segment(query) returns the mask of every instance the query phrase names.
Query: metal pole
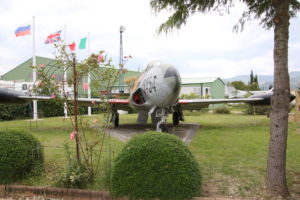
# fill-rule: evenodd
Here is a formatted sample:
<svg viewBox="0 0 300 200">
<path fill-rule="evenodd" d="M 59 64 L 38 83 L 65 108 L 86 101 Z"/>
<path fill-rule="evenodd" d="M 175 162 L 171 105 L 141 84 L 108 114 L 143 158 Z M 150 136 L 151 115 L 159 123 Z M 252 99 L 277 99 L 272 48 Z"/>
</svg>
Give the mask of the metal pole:
<svg viewBox="0 0 300 200">
<path fill-rule="evenodd" d="M 123 47 L 122 34 L 125 30 L 125 27 L 124 26 L 120 26 L 120 56 L 119 61 L 120 71 L 121 73 L 119 79 L 119 93 L 123 93 L 124 91 L 123 85 L 124 87 L 123 75 L 121 71 L 123 68 L 124 63 L 123 62 Z"/>
<path fill-rule="evenodd" d="M 90 100 L 91 96 L 91 75 L 89 70 L 88 77 L 88 97 Z M 88 41 L 88 58 L 90 55 L 90 32 L 88 32 L 88 39 L 87 37 Z M 90 105 L 88 108 L 88 116 L 91 116 L 92 112 Z"/>
<path fill-rule="evenodd" d="M 35 17 L 33 16 L 32 36 L 33 36 L 33 54 L 32 61 L 33 73 L 33 77 L 32 79 L 34 85 L 35 83 L 37 78 L 36 65 L 35 47 Z M 38 100 L 33 100 L 33 120 L 37 120 L 38 118 L 37 101 Z"/>
<path fill-rule="evenodd" d="M 63 82 L 64 92 L 66 95 L 67 89 L 67 69 L 66 64 L 64 64 L 63 73 Z M 67 104 L 68 103 L 64 102 L 64 113 L 66 119 L 68 116 Z M 66 43 L 66 25 L 64 25 L 64 40 Z"/>
</svg>

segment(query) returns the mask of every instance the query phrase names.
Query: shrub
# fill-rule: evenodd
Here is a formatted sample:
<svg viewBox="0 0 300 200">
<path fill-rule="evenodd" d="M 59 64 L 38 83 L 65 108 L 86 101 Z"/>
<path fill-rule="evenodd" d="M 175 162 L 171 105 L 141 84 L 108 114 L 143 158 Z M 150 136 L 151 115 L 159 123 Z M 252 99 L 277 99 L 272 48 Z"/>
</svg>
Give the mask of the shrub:
<svg viewBox="0 0 300 200">
<path fill-rule="evenodd" d="M 112 164 L 111 159 L 107 158 L 105 158 L 102 163 L 102 173 L 101 180 L 103 183 L 104 188 L 107 190 L 111 191 L 111 180 L 112 168 Z"/>
<path fill-rule="evenodd" d="M 153 199 L 158 198 L 162 200 L 177 200 L 191 198 L 200 194 L 201 178 L 199 167 L 193 156 L 184 143 L 175 136 L 163 133 L 152 132 L 148 132 L 137 136 L 128 142 L 116 159 L 112 171 L 112 194 L 117 197 L 127 196 L 131 199 Z"/>
<path fill-rule="evenodd" d="M 67 188 L 82 188 L 80 189 L 86 188 L 88 184 L 92 182 L 92 180 L 88 170 L 84 165 L 75 161 L 71 162 L 73 163 L 68 164 L 68 165 L 65 170 L 61 175 L 58 181 L 58 186 L 61 186 Z"/>
<path fill-rule="evenodd" d="M 230 112 L 228 108 L 224 107 L 222 107 L 214 109 L 214 113 L 221 114 L 230 114 Z"/>
<path fill-rule="evenodd" d="M 191 94 L 182 94 L 180 95 L 180 99 L 202 99 L 201 96 L 202 95 L 198 95 L 194 93 L 189 93 Z"/>
<path fill-rule="evenodd" d="M 11 104 L 13 105 L 0 105 L 0 120 L 10 120 L 19 119 L 30 118 L 32 114 L 32 105 L 28 104 L 22 105 L 17 105 Z M 38 110 L 40 114 L 41 112 L 43 117 L 48 117 L 63 116 L 64 114 L 64 110 L 63 103 L 59 101 L 52 99 L 53 100 L 45 101 L 38 101 Z"/>
<path fill-rule="evenodd" d="M 43 117 L 50 117 L 63 116 L 64 114 L 64 107 L 63 102 L 55 100 L 56 99 L 52 99 L 48 101 L 38 101 L 38 109 L 43 113 Z"/>
<path fill-rule="evenodd" d="M 245 111 L 245 114 L 251 115 L 255 114 L 260 115 L 269 115 L 271 107 L 272 106 L 256 106 L 248 105 Z"/>
<path fill-rule="evenodd" d="M 43 152 L 41 147 L 41 143 L 30 134 L 20 130 L 9 130 L 5 131 L 0 131 L 0 183 L 8 183 L 24 178 L 28 174 L 34 169 L 39 166 L 43 165 Z"/>
<path fill-rule="evenodd" d="M 12 120 L 17 119 L 28 118 L 30 114 L 30 104 L 21 105 L 17 105 L 11 104 L 13 105 L 6 104 L 8 105 L 2 104 L 4 105 L 0 105 L 0 120 Z"/>
<path fill-rule="evenodd" d="M 58 179 L 57 184 L 57 186 L 61 187 L 70 188 L 81 188 L 79 189 L 87 188 L 88 185 L 94 181 L 93 178 L 89 172 L 88 168 L 82 163 L 81 162 L 77 162 L 77 160 L 72 159 L 71 153 L 68 145 L 67 142 L 64 146 L 66 153 L 67 161 L 68 161 L 66 166 L 65 167 L 60 173 L 57 178 Z"/>
<path fill-rule="evenodd" d="M 209 111 L 209 109 L 207 108 L 203 108 L 199 110 L 190 110 L 192 111 L 188 110 L 184 110 L 183 112 L 184 116 L 198 116 L 202 114 L 210 112 Z"/>
</svg>

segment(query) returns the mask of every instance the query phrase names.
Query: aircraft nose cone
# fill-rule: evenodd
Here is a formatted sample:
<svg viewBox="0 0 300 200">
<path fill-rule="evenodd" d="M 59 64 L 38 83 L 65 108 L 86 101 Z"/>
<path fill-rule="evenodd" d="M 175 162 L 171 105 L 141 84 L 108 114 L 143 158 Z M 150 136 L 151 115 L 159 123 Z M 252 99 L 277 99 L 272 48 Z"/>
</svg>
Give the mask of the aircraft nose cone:
<svg viewBox="0 0 300 200">
<path fill-rule="evenodd" d="M 179 77 L 179 74 L 176 68 L 172 67 L 169 67 L 166 71 L 164 77 L 164 78 L 175 77 Z"/>
<path fill-rule="evenodd" d="M 170 85 L 172 86 L 173 90 L 172 92 L 175 94 L 178 94 L 180 92 L 181 82 L 180 76 L 179 73 L 176 68 L 171 66 L 171 67 L 168 68 L 165 73 L 164 77 L 165 79 L 169 79 L 171 81 Z"/>
</svg>

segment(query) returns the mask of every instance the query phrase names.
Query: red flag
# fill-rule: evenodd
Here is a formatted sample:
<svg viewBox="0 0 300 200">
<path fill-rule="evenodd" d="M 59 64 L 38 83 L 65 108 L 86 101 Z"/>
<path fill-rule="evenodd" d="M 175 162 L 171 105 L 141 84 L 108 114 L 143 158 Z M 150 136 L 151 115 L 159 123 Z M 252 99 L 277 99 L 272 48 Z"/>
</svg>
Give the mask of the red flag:
<svg viewBox="0 0 300 200">
<path fill-rule="evenodd" d="M 56 42 L 61 41 L 61 35 L 60 37 L 61 31 L 62 30 L 58 31 L 54 33 L 49 35 L 45 41 L 45 44 L 53 43 Z"/>
<path fill-rule="evenodd" d="M 74 41 L 72 44 L 69 44 L 70 51 L 75 51 L 75 50 L 76 45 Z"/>
</svg>

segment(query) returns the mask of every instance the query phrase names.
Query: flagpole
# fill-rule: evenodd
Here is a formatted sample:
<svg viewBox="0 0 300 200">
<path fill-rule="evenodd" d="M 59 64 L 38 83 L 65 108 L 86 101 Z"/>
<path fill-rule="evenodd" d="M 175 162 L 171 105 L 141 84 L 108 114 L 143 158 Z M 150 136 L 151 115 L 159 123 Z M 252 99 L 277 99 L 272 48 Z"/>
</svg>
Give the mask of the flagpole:
<svg viewBox="0 0 300 200">
<path fill-rule="evenodd" d="M 34 85 L 36 82 L 37 76 L 36 67 L 36 63 L 35 46 L 35 16 L 33 16 L 32 28 L 33 44 L 33 53 L 32 60 L 33 74 L 33 78 L 32 79 Z M 38 100 L 33 100 L 33 120 L 37 120 L 38 118 L 37 101 Z"/>
<path fill-rule="evenodd" d="M 66 25 L 64 25 L 64 40 L 66 43 L 66 37 L 67 39 L 66 34 Z"/>
<path fill-rule="evenodd" d="M 63 73 L 63 78 L 64 76 L 63 80 L 63 84 L 65 95 L 67 91 L 67 71 L 66 64 L 64 64 Z M 67 104 L 68 103 L 64 102 L 64 113 L 66 119 L 68 116 Z M 67 39 L 66 34 L 66 25 L 64 25 L 64 40 L 66 43 L 66 37 Z"/>
<path fill-rule="evenodd" d="M 91 75 L 89 70 L 88 77 L 88 97 L 90 100 L 91 96 Z M 90 32 L 88 32 L 88 58 L 90 55 Z M 88 110 L 88 116 L 91 116 L 92 113 L 91 108 L 89 105 Z"/>
</svg>

